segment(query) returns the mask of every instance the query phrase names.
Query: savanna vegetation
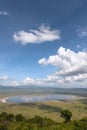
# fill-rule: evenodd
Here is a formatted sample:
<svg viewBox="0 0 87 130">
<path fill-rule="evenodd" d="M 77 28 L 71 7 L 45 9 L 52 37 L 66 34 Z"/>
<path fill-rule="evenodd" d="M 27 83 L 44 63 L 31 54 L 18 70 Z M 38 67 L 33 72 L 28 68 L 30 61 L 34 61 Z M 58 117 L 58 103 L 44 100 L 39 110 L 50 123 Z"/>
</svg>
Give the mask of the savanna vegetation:
<svg viewBox="0 0 87 130">
<path fill-rule="evenodd" d="M 79 120 L 75 120 L 71 121 L 70 118 L 71 120 L 72 113 L 68 110 L 63 110 L 60 112 L 60 116 L 61 116 L 66 120 L 60 123 L 56 122 L 58 121 L 53 121 L 53 120 L 46 117 L 36 116 L 32 118 L 26 119 L 23 115 L 19 114 L 15 115 L 13 114 L 9 114 L 5 112 L 2 112 L 0 115 L 0 130 L 87 130 L 87 117 L 83 118 Z"/>
<path fill-rule="evenodd" d="M 65 119 L 60 116 L 60 112 L 62 109 L 66 109 L 70 110 L 73 114 L 71 118 L 71 120 L 75 120 L 73 119 L 79 120 L 86 116 L 87 116 L 87 106 L 86 102 L 82 101 L 84 100 L 79 101 L 81 100 L 77 100 L 75 101 L 52 101 L 44 102 L 32 103 L 28 103 L 12 104 L 4 103 L 0 102 L 0 113 L 2 113 L 4 111 L 8 113 L 11 113 L 15 115 L 19 113 L 21 114 L 22 112 L 22 115 L 28 119 L 28 118 L 32 118 L 33 117 L 37 114 L 38 116 L 50 118 L 55 121 L 61 122 L 65 121 L 63 120 Z"/>
</svg>

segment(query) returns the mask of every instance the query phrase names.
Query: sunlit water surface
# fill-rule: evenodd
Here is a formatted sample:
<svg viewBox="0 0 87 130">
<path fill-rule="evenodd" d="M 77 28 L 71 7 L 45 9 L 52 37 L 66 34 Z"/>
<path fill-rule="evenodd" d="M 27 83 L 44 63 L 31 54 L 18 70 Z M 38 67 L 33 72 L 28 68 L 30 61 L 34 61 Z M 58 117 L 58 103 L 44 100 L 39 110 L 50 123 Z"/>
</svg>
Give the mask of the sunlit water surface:
<svg viewBox="0 0 87 130">
<path fill-rule="evenodd" d="M 78 97 L 70 95 L 65 95 L 61 94 L 63 95 L 41 95 L 37 96 L 39 95 L 32 96 L 34 95 L 30 96 L 31 95 L 27 96 L 29 95 L 22 96 L 18 96 L 10 97 L 4 100 L 7 102 L 10 103 L 22 103 L 27 102 L 25 103 L 32 102 L 40 102 L 49 101 L 62 100 L 71 100 L 80 99 Z"/>
</svg>

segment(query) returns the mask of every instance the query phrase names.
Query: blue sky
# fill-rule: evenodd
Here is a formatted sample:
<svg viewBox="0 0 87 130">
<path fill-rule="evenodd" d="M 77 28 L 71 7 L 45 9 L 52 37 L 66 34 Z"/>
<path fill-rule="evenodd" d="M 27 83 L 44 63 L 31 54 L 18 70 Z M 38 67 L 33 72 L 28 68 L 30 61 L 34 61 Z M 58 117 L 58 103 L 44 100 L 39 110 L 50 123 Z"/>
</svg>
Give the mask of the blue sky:
<svg viewBox="0 0 87 130">
<path fill-rule="evenodd" d="M 47 0 L 0 0 L 0 85 L 13 85 L 11 86 L 26 85 L 48 86 L 63 87 L 87 87 L 87 1 L 85 0 Z"/>
</svg>

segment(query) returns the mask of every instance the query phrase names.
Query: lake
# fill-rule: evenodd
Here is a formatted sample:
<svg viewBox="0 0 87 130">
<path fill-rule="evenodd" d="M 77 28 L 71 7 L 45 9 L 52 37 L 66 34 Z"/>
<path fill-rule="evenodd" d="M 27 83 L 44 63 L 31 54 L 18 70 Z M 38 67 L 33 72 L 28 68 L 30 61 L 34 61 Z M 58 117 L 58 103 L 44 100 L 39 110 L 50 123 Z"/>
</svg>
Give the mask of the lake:
<svg viewBox="0 0 87 130">
<path fill-rule="evenodd" d="M 41 102 L 50 101 L 63 100 L 74 100 L 81 99 L 81 97 L 79 97 L 72 95 L 66 95 L 60 94 L 62 95 L 37 95 L 33 96 L 35 95 L 31 95 L 17 96 L 9 97 L 2 100 L 6 103 L 22 103 L 35 102 Z"/>
</svg>

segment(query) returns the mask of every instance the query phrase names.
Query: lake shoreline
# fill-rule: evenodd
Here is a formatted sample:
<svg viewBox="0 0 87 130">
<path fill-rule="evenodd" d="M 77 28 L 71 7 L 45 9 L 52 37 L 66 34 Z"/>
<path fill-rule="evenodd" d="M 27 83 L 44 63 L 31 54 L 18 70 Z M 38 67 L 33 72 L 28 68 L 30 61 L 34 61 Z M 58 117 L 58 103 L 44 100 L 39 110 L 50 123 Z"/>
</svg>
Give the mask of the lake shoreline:
<svg viewBox="0 0 87 130">
<path fill-rule="evenodd" d="M 31 95 L 33 96 L 29 95 L 23 95 L 15 96 L 17 95 L 13 96 L 5 97 L 0 99 L 0 102 L 5 103 L 12 103 L 10 104 L 17 103 L 31 103 L 44 102 L 55 101 L 53 102 L 58 101 L 70 101 L 74 100 L 87 99 L 84 97 L 73 95 L 59 94 L 57 95 Z M 19 98 L 21 99 L 16 99 Z M 10 98 L 10 102 L 9 100 Z"/>
</svg>

